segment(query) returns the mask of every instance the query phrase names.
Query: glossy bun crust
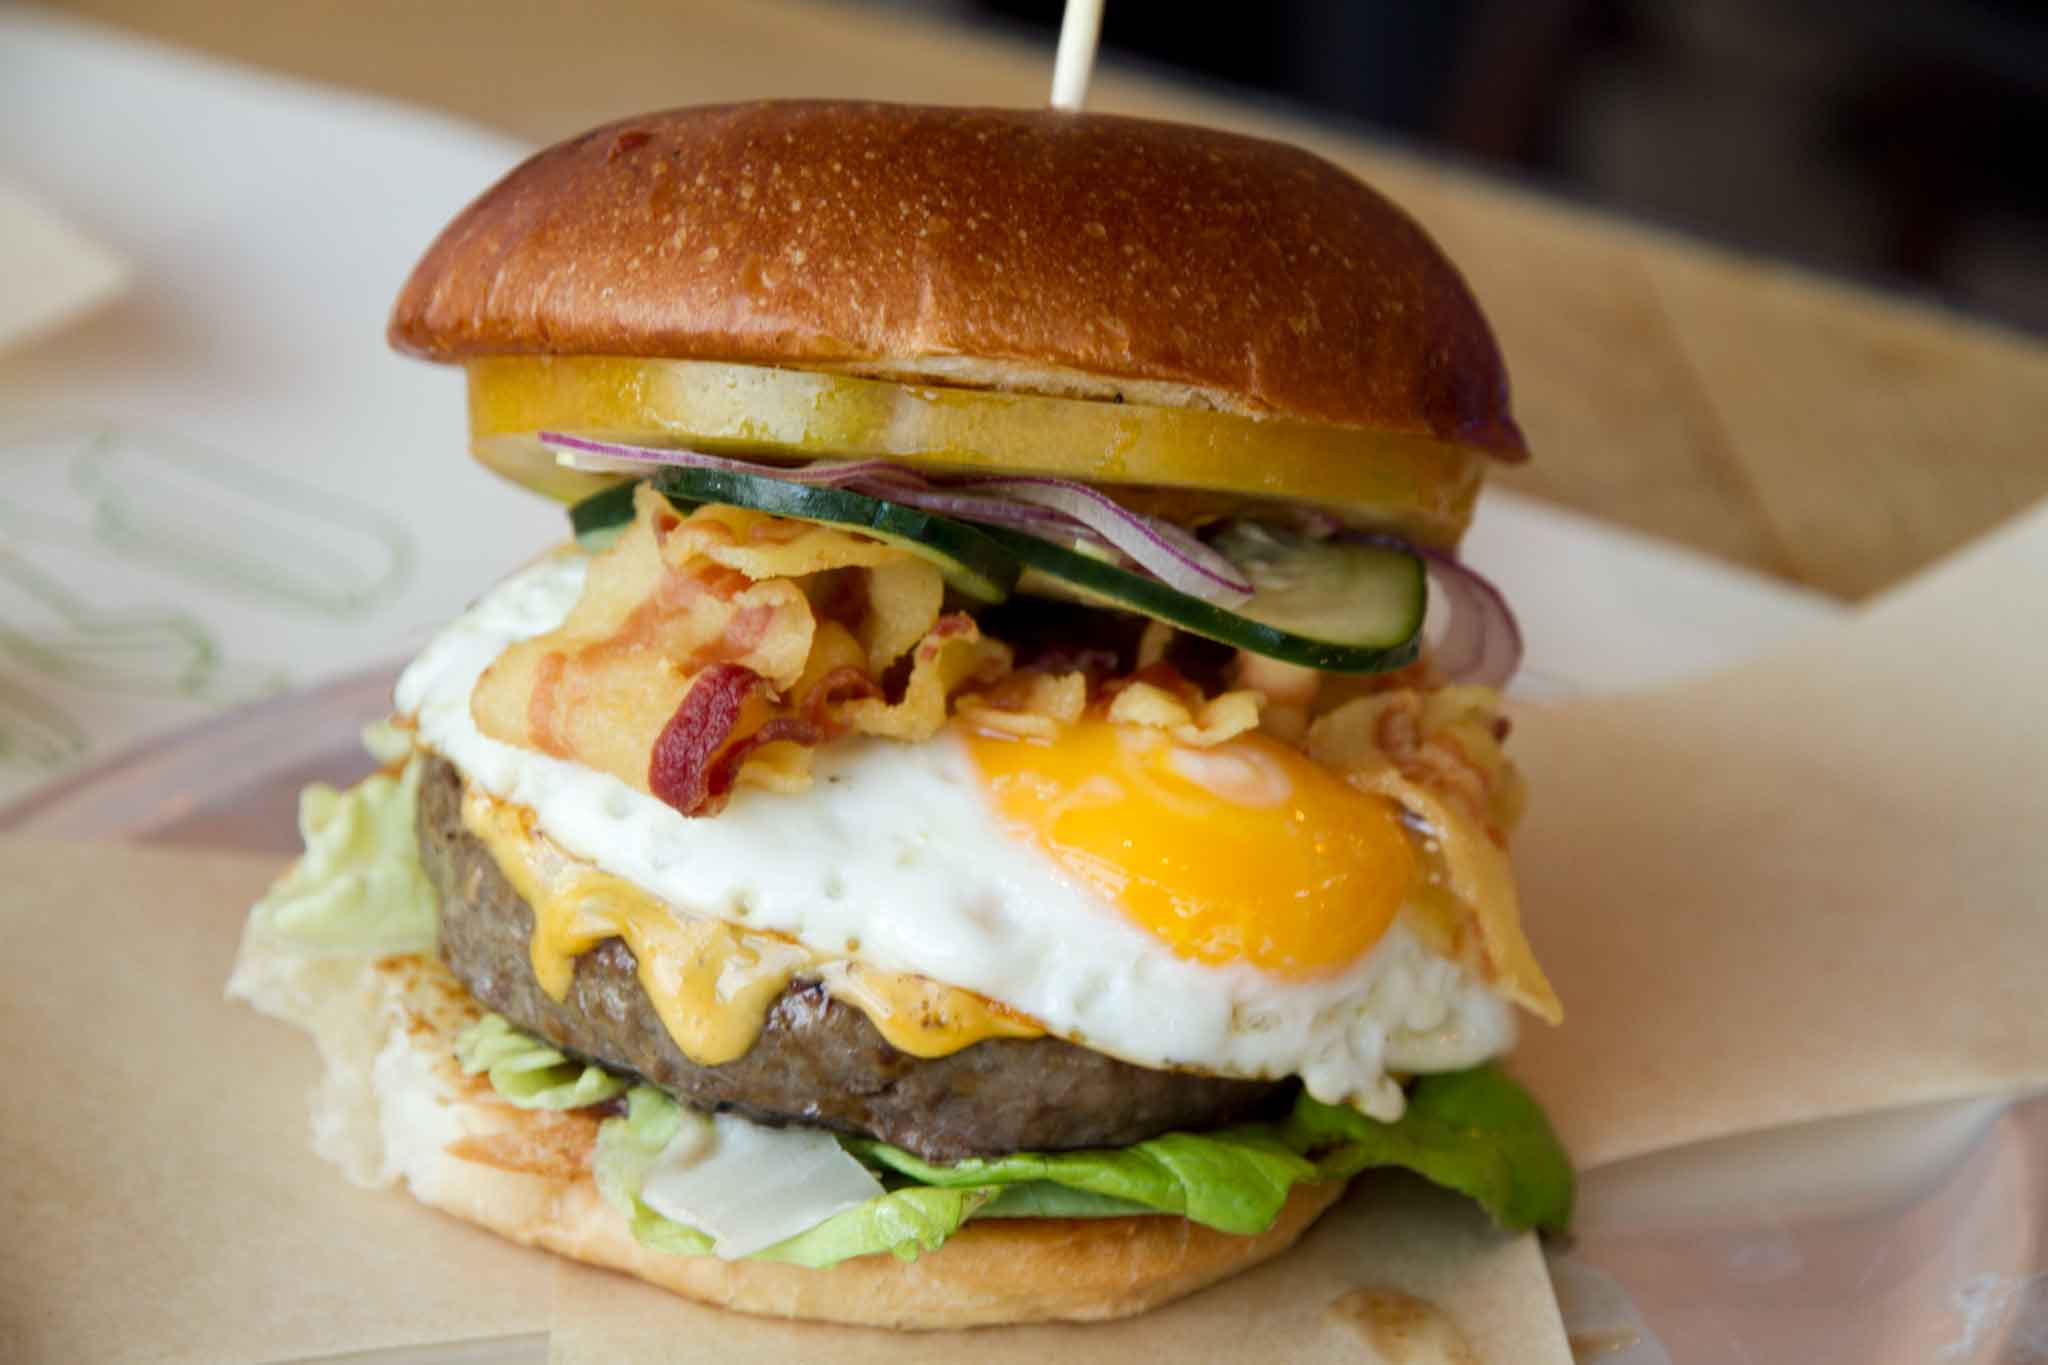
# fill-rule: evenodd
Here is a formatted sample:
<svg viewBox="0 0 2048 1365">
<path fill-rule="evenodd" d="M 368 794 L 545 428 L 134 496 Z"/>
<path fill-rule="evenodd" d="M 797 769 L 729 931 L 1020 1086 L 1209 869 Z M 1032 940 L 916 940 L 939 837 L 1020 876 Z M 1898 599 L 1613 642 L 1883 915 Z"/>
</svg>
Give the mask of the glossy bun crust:
<svg viewBox="0 0 2048 1365">
<path fill-rule="evenodd" d="M 1432 437 L 1518 460 L 1527 452 L 1509 411 L 1506 373 L 1490 330 L 1459 273 L 1416 223 L 1358 179 L 1300 148 L 1204 128 L 1096 114 L 819 102 L 774 102 L 673 110 L 612 123 L 535 155 L 469 206 L 439 236 L 404 287 L 390 325 L 393 345 L 434 361 L 517 354 L 621 355 L 838 369 L 895 379 L 1183 405 Z"/>
</svg>

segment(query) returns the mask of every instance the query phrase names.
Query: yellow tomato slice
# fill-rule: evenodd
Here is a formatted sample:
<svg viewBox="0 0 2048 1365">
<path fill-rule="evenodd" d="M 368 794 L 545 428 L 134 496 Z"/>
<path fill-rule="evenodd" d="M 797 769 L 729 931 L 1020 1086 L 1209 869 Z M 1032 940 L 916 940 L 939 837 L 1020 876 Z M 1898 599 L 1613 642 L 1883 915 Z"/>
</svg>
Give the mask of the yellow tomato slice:
<svg viewBox="0 0 2048 1365">
<path fill-rule="evenodd" d="M 1453 543 L 1468 522 L 1484 471 L 1484 454 L 1430 438 L 1191 409 L 898 383 L 834 373 L 713 362 L 572 356 L 510 356 L 474 360 L 467 365 L 473 451 L 487 466 L 528 487 L 570 501 L 612 480 L 560 468 L 534 434 L 559 429 L 617 440 L 777 459 L 884 457 L 936 468 L 1046 474 L 1090 481 L 1325 505 L 1351 522 L 1396 527 L 1432 543 Z"/>
</svg>

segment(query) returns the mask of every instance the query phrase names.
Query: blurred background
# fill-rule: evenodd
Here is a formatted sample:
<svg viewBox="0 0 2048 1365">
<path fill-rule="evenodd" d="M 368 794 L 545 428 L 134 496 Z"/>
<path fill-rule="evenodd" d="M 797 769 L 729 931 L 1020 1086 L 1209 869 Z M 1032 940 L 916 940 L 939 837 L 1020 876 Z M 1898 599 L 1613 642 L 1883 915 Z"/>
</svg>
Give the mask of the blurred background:
<svg viewBox="0 0 2048 1365">
<path fill-rule="evenodd" d="M 1374 182 L 1429 227 L 1473 284 L 1510 359 L 1518 415 L 1540 458 L 1496 473 L 1497 486 L 1848 601 L 1870 596 L 2048 494 L 2048 135 L 2048 5 L 2007 0 L 1277 0 L 1228 6 L 1111 0 L 1090 107 L 1226 126 L 1304 144 Z M 335 310 L 330 352 L 378 369 L 379 385 L 428 383 L 374 344 L 395 282 L 446 216 L 526 150 L 642 109 L 791 95 L 1035 106 L 1046 97 L 1059 0 L 49 0 L 1 6 L 0 37 L 0 167 L 50 212 L 136 263 L 128 306 L 0 368 L 0 406 L 101 383 L 158 419 L 202 383 L 190 372 L 146 404 L 118 347 L 177 313 L 152 295 L 212 261 L 241 307 L 219 361 L 282 356 L 279 339 L 314 306 Z M 306 427 L 305 397 L 235 381 L 233 411 L 272 395 L 279 424 Z M 28 40 L 46 24 L 73 35 L 68 64 Z M 289 132 L 282 110 L 303 98 L 309 131 Z M 307 297 L 287 316 L 275 300 L 303 283 Z M 322 347 L 293 338 L 311 373 Z M 344 271 L 347 290 L 312 288 Z M 372 157 L 372 126 L 393 139 Z"/>
<path fill-rule="evenodd" d="M 2048 8 L 2029 0 L 1329 0 L 1265 0 L 1219 22 L 1176 0 L 1116 0 L 1106 8 L 1104 47 L 1109 55 L 1284 100 L 1608 206 L 1811 265 L 1930 289 L 1950 302 L 2038 331 L 2048 328 Z M 892 0 L 895 6 L 1030 32 L 1057 27 L 1059 0 Z"/>
</svg>

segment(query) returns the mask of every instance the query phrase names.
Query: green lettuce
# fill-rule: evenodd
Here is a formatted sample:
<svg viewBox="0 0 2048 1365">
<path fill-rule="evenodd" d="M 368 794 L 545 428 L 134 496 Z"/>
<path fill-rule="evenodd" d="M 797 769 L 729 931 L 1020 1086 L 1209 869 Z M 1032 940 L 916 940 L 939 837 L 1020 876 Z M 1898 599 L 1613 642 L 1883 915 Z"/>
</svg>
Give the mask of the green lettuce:
<svg viewBox="0 0 2048 1365">
<path fill-rule="evenodd" d="M 250 932 L 307 956 L 373 956 L 430 952 L 436 940 L 437 906 L 433 888 L 418 858 L 415 823 L 421 763 L 410 760 L 397 778 L 378 772 L 345 792 L 317 782 L 301 791 L 298 820 L 305 853 L 252 910 Z M 382 741 L 365 735 L 374 748 Z"/>
<path fill-rule="evenodd" d="M 1058 1185 L 1048 1181 L 1032 1181 L 999 1187 L 994 1197 L 974 1214 L 975 1219 L 1008 1218 L 1107 1218 L 1149 1215 L 1157 1211 L 1135 1202 Z"/>
<path fill-rule="evenodd" d="M 1024 1153 L 966 1160 L 949 1166 L 932 1165 L 899 1148 L 872 1141 L 848 1140 L 856 1154 L 921 1184 L 940 1186 L 1018 1185 L 1036 1181 L 1118 1200 L 1154 1213 L 1177 1214 L 1226 1232 L 1250 1236 L 1269 1228 L 1294 1185 L 1320 1178 L 1316 1164 L 1286 1146 L 1274 1125 L 1243 1125 L 1203 1134 L 1173 1133 L 1121 1148 L 1058 1153 Z"/>
<path fill-rule="evenodd" d="M 1392 1124 L 1376 1122 L 1347 1107 L 1323 1105 L 1302 1097 L 1284 1126 L 1288 1145 L 1315 1154 L 1320 1173 L 1327 1178 L 1344 1179 L 1370 1167 L 1399 1166 L 1478 1201 L 1504 1229 L 1562 1231 L 1568 1226 L 1575 1197 L 1575 1177 L 1571 1163 L 1542 1110 L 1530 1095 L 1497 1068 L 1489 1065 L 1468 1070 L 1420 1077 L 1410 1086 L 1405 1114 Z"/>
<path fill-rule="evenodd" d="M 560 1051 L 515 1028 L 500 1015 L 488 1014 L 466 1029 L 456 1040 L 456 1056 L 466 1074 L 486 1073 L 498 1095 L 517 1107 L 556 1110 L 576 1109 L 602 1103 L 627 1090 L 627 1082 L 597 1066 L 573 1061 Z"/>
<path fill-rule="evenodd" d="M 1250 1235 L 1270 1227 L 1293 1186 L 1304 1181 L 1346 1179 L 1371 1167 L 1401 1167 L 1473 1198 L 1506 1230 L 1562 1230 L 1568 1223 L 1575 1190 L 1571 1164 L 1537 1104 L 1495 1066 L 1466 1071 L 1421 1077 L 1412 1084 L 1403 1118 L 1388 1124 L 1302 1095 L 1285 1121 L 1241 1125 L 1201 1134 L 1175 1133 L 1116 1149 L 1047 1154 L 1024 1153 L 939 1166 L 880 1142 L 848 1139 L 848 1146 L 864 1159 L 922 1184 L 1011 1187 L 1041 1182 L 1118 1201 L 1157 1213 L 1179 1214 L 1222 1231 Z"/>
<path fill-rule="evenodd" d="M 819 1269 L 861 1255 L 887 1252 L 905 1260 L 938 1247 L 992 1197 L 992 1190 L 906 1186 L 844 1211 L 751 1257 Z M 627 1113 L 602 1124 L 593 1158 L 593 1172 L 601 1195 L 628 1219 L 635 1238 L 653 1249 L 684 1255 L 710 1254 L 711 1239 L 652 1210 L 638 1196 L 660 1154 L 681 1134 L 686 1124 L 701 1124 L 707 1120 L 684 1109 L 658 1089 L 636 1085 L 627 1095 Z"/>
<path fill-rule="evenodd" d="M 854 1257 L 886 1251 L 905 1261 L 913 1261 L 920 1252 L 935 1250 L 994 1196 L 991 1190 L 909 1186 L 886 1193 L 859 1206 L 841 1212 L 806 1231 L 755 1254 L 755 1259 L 778 1261 L 813 1268 L 823 1268 Z"/>
<path fill-rule="evenodd" d="M 661 1216 L 639 1199 L 639 1193 L 658 1158 L 687 1124 L 702 1125 L 709 1121 L 681 1107 L 661 1091 L 642 1084 L 628 1091 L 626 1115 L 606 1120 L 601 1126 L 592 1158 L 593 1177 L 601 1196 L 628 1219 L 635 1239 L 654 1249 L 676 1254 L 707 1255 L 713 1246 L 710 1237 Z"/>
<path fill-rule="evenodd" d="M 1494 1066 L 1416 1079 L 1403 1118 L 1388 1124 L 1302 1096 L 1286 1119 L 1197 1134 L 1171 1134 L 1117 1149 L 1063 1153 L 1026 1153 L 935 1166 L 887 1143 L 843 1138 L 847 1148 L 899 1185 L 888 1193 L 763 1252 L 759 1257 L 816 1267 L 885 1249 L 905 1258 L 936 1247 L 969 1218 L 1086 1217 L 1177 1214 L 1233 1234 L 1252 1235 L 1269 1228 L 1294 1184 L 1345 1179 L 1373 1167 L 1400 1167 L 1476 1199 L 1505 1230 L 1561 1230 L 1568 1224 L 1574 1196 L 1574 1172 L 1546 1119 L 1528 1094 Z M 628 1114 L 603 1124 L 594 1161 L 600 1191 L 630 1220 L 635 1236 L 650 1247 L 682 1254 L 709 1254 L 710 1239 L 651 1210 L 637 1196 L 654 1162 L 687 1123 L 705 1122 L 654 1088 L 639 1085 L 628 1094 Z"/>
</svg>

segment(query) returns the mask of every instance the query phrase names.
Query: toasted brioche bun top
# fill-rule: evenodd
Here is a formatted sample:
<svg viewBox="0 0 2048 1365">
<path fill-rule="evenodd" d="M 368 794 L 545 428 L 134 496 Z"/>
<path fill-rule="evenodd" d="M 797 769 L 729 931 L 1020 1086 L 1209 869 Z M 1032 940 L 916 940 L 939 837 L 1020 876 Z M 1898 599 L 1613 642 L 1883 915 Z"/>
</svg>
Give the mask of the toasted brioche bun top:
<svg viewBox="0 0 2048 1365">
<path fill-rule="evenodd" d="M 607 125 L 536 154 L 473 202 L 441 234 L 403 287 L 389 329 L 395 347 L 434 361 L 536 353 L 690 359 L 851 371 L 893 379 L 1197 407 L 1428 437 L 1516 460 L 1525 456 L 1498 347 L 1464 280 L 1419 225 L 1359 180 L 1300 148 L 1209 129 L 1098 114 L 825 102 L 772 102 L 664 111 Z"/>
</svg>

